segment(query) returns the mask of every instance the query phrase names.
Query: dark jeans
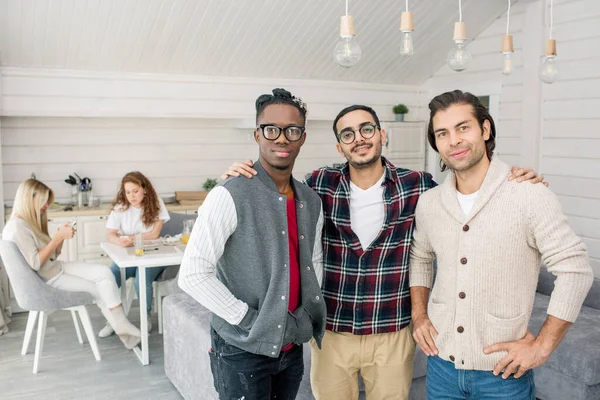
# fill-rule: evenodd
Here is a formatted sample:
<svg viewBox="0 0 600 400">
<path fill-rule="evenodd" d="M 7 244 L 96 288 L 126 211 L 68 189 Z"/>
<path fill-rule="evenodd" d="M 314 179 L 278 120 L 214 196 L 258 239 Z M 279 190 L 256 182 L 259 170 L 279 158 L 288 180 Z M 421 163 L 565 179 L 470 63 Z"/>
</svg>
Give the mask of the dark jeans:
<svg viewBox="0 0 600 400">
<path fill-rule="evenodd" d="M 212 348 L 209 354 L 215 389 L 219 394 L 220 400 L 268 400 L 272 399 L 281 400 L 295 400 L 304 372 L 303 351 L 302 346 L 294 346 L 291 350 L 281 352 L 278 358 L 272 358 L 247 352 L 225 342 L 215 331 L 211 328 L 211 340 Z"/>
<path fill-rule="evenodd" d="M 474 400 L 535 400 L 534 370 L 527 371 L 523 376 L 516 380 L 513 374 L 505 380 L 500 375 L 495 377 L 491 371 L 461 370 L 456 369 L 453 363 L 435 356 L 428 358 L 427 364 L 426 387 L 428 400 L 461 400 L 465 399 Z"/>
<path fill-rule="evenodd" d="M 160 274 L 165 268 L 163 267 L 153 267 L 146 269 L 146 289 L 147 311 L 148 315 L 151 311 L 152 307 L 153 291 L 153 287 L 152 283 L 157 279 Z M 133 277 L 135 277 L 134 285 L 139 299 L 139 269 L 136 267 L 129 267 L 125 269 L 126 271 L 126 279 Z M 122 286 L 121 285 L 121 280 L 120 269 L 114 262 L 110 268 L 115 278 L 118 287 Z"/>
</svg>

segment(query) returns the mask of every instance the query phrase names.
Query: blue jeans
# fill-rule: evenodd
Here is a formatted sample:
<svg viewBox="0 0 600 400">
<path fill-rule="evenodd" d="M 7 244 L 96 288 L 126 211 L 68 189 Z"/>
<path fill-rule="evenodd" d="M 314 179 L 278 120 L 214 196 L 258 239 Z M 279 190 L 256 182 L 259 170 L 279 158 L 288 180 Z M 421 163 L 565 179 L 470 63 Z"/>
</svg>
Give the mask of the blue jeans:
<svg viewBox="0 0 600 400">
<path fill-rule="evenodd" d="M 146 269 L 146 289 L 147 309 L 147 313 L 151 313 L 152 305 L 153 288 L 152 284 L 157 278 L 164 269 L 164 267 L 154 267 Z M 139 280 L 138 271 L 139 271 L 137 267 L 129 267 L 125 269 L 125 273 L 126 279 L 133 277 L 135 277 L 135 287 L 138 298 L 140 297 L 139 292 Z M 121 285 L 121 281 L 120 268 L 114 263 L 109 267 L 114 276 L 118 287 L 122 286 Z"/>
<path fill-rule="evenodd" d="M 514 400 L 535 400 L 535 388 L 533 370 L 529 370 L 520 379 L 515 379 L 513 374 L 505 380 L 500 375 L 495 377 L 491 371 L 467 370 L 460 370 L 455 368 L 454 363 L 436 357 L 428 357 L 426 382 L 427 400 L 458 400 L 462 399 L 477 400 L 495 400 L 499 399 Z"/>
<path fill-rule="evenodd" d="M 289 350 L 281 352 L 278 358 L 273 358 L 247 352 L 226 342 L 211 328 L 211 343 L 212 347 L 209 355 L 214 384 L 220 400 L 268 400 L 272 399 L 281 400 L 295 400 L 304 373 L 303 350 L 302 345 L 296 346 Z"/>
</svg>

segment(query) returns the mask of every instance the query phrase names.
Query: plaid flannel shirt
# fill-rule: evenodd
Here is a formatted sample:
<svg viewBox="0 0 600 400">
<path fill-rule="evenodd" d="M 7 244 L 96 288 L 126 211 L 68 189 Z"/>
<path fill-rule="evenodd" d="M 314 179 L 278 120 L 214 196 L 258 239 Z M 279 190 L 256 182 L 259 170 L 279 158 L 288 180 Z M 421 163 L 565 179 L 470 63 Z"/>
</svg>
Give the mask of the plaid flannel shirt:
<svg viewBox="0 0 600 400">
<path fill-rule="evenodd" d="M 325 219 L 323 239 L 324 253 L 324 270 L 323 293 L 327 308 L 327 330 L 339 332 L 349 332 L 356 335 L 376 334 L 399 331 L 410 323 L 411 311 L 408 267 L 416 204 L 421 194 L 436 185 L 430 174 L 395 167 L 382 156 L 385 172 L 383 201 L 385 217 L 383 226 L 377 237 L 366 250 L 362 249 L 359 239 L 351 227 L 349 202 L 350 192 L 350 179 L 348 163 L 340 168 L 320 168 L 307 177 L 306 182 L 321 197 Z"/>
</svg>

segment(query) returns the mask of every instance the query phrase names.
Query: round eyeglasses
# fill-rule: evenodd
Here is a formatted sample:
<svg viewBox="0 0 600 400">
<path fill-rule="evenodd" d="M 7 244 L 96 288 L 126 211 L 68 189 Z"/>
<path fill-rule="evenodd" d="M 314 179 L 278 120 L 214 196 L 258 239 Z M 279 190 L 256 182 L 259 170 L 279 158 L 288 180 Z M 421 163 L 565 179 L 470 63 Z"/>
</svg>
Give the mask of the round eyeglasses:
<svg viewBox="0 0 600 400">
<path fill-rule="evenodd" d="M 338 134 L 338 138 L 342 143 L 346 144 L 350 144 L 354 142 L 356 138 L 356 131 L 350 128 L 346 128 Z M 376 124 L 366 124 L 361 126 L 358 131 L 364 139 L 370 139 L 375 135 L 377 128 Z"/>
<path fill-rule="evenodd" d="M 273 141 L 278 139 L 283 131 L 286 139 L 290 142 L 295 142 L 300 140 L 302 136 L 305 131 L 305 127 L 301 126 L 290 126 L 283 128 L 276 125 L 270 124 L 261 124 L 258 128 L 262 131 L 263 137 L 268 140 Z"/>
</svg>

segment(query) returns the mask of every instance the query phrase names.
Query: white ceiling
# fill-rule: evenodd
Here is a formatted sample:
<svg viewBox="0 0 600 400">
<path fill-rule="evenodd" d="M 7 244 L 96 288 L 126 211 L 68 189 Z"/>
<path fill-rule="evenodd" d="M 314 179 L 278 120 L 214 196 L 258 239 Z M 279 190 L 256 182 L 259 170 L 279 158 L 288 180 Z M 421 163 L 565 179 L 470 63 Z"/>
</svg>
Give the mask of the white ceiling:
<svg viewBox="0 0 600 400">
<path fill-rule="evenodd" d="M 364 57 L 356 67 L 345 69 L 334 64 L 332 53 L 339 36 L 339 18 L 344 12 L 345 0 L 0 0 L 0 48 L 2 65 L 114 71 L 154 72 L 257 77 L 335 80 L 420 85 L 441 67 L 450 48 L 453 24 L 458 18 L 458 0 L 410 0 L 409 5 L 415 16 L 414 41 L 416 52 L 410 60 L 402 60 L 399 56 L 399 18 L 405 2 L 401 0 L 350 0 L 350 14 L 354 16 L 358 40 Z M 467 34 L 471 39 L 504 13 L 506 0 L 463 0 L 463 18 L 467 25 Z"/>
</svg>

